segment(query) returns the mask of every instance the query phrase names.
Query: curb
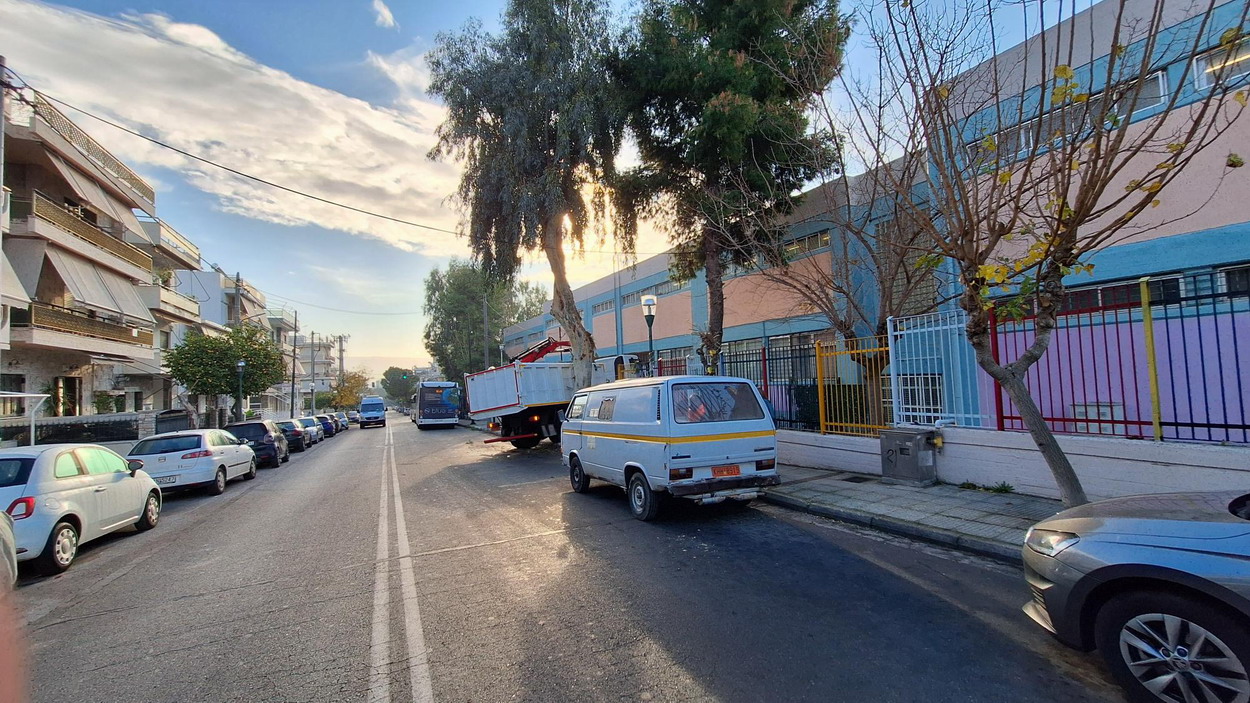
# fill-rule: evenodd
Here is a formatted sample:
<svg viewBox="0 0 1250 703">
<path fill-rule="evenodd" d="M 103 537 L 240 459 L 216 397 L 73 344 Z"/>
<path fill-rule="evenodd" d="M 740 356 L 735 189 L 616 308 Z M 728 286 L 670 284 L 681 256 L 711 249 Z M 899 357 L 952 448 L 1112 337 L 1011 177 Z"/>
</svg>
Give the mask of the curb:
<svg viewBox="0 0 1250 703">
<path fill-rule="evenodd" d="M 889 533 L 920 540 L 959 550 L 1016 566 L 1021 564 L 1020 547 L 1012 544 L 959 533 L 952 531 L 905 521 L 861 511 L 814 503 L 782 494 L 766 492 L 761 497 L 767 502 L 787 508 L 878 530 Z"/>
</svg>

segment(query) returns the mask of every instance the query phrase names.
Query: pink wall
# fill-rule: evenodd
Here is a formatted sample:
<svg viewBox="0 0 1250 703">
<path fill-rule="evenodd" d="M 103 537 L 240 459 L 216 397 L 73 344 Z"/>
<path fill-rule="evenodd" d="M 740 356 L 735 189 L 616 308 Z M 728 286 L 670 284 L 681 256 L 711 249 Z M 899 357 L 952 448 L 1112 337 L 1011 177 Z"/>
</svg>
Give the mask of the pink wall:
<svg viewBox="0 0 1250 703">
<path fill-rule="evenodd" d="M 817 311 L 790 289 L 768 279 L 761 273 L 729 279 L 725 285 L 725 309 L 724 326 L 728 327 L 799 315 L 813 314 Z M 813 255 L 793 263 L 791 267 L 819 267 L 823 271 L 831 270 L 830 254 L 826 252 Z M 817 279 L 811 274 L 801 274 L 804 278 Z"/>
<path fill-rule="evenodd" d="M 592 317 L 592 334 L 597 348 L 604 348 L 614 346 L 616 342 L 615 311 L 612 311 Z"/>
<path fill-rule="evenodd" d="M 693 330 L 690 290 L 680 292 L 659 298 L 658 307 L 653 333 L 656 340 L 667 337 L 690 334 Z M 647 329 L 640 307 L 636 305 L 622 311 L 623 343 L 627 344 L 647 341 Z"/>
</svg>

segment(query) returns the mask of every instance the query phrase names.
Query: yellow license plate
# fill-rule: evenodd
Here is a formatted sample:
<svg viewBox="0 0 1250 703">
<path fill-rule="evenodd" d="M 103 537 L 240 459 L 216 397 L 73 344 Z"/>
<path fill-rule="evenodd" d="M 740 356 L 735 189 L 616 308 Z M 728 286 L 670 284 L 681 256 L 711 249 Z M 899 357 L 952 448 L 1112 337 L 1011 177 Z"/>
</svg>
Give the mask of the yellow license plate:
<svg viewBox="0 0 1250 703">
<path fill-rule="evenodd" d="M 713 477 L 730 477 L 740 475 L 740 466 L 736 465 L 725 465 L 712 467 L 712 473 Z"/>
</svg>

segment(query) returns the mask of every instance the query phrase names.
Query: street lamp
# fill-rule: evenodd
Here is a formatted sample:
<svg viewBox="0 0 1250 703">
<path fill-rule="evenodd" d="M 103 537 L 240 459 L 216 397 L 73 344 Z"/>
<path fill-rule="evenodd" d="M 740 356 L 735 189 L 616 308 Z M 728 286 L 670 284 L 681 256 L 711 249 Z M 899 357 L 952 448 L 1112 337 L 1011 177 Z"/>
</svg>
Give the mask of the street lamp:
<svg viewBox="0 0 1250 703">
<path fill-rule="evenodd" d="M 653 295 L 645 295 L 641 297 L 641 305 L 647 326 L 648 334 L 648 362 L 649 376 L 653 377 L 656 375 L 654 346 L 653 341 L 653 325 L 656 314 L 657 302 L 657 297 Z"/>
<path fill-rule="evenodd" d="M 505 348 L 505 345 L 501 343 L 499 346 L 500 358 L 500 366 L 503 366 L 505 362 L 504 352 Z"/>
<path fill-rule="evenodd" d="M 238 391 L 238 401 L 236 415 L 236 421 L 240 423 L 243 419 L 243 382 L 244 372 L 246 364 L 246 360 L 238 360 L 237 365 Z"/>
</svg>

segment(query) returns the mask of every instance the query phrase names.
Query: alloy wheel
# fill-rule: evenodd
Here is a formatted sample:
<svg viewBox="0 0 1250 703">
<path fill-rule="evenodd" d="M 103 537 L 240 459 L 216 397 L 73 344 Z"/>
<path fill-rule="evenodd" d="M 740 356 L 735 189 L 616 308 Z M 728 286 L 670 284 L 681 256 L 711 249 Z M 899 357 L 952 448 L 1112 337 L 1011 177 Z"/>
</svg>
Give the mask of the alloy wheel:
<svg viewBox="0 0 1250 703">
<path fill-rule="evenodd" d="M 1141 614 L 1125 623 L 1119 635 L 1120 652 L 1129 670 L 1143 686 L 1162 701 L 1219 701 L 1223 703 L 1247 703 L 1250 699 L 1250 677 L 1247 673 L 1246 666 L 1228 646 L 1215 635 L 1199 625 L 1179 616 L 1157 613 Z"/>
</svg>

